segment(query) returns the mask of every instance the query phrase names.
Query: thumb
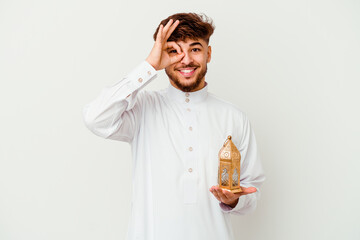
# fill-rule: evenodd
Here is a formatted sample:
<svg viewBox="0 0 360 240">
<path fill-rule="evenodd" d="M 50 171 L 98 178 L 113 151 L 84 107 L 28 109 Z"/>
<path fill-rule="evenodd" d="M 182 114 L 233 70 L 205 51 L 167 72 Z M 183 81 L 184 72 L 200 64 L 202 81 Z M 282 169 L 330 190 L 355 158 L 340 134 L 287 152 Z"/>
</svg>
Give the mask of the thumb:
<svg viewBox="0 0 360 240">
<path fill-rule="evenodd" d="M 243 192 L 241 193 L 246 194 L 248 194 L 256 192 L 258 190 L 254 187 L 250 187 L 246 188 L 247 187 L 241 187 Z"/>
</svg>

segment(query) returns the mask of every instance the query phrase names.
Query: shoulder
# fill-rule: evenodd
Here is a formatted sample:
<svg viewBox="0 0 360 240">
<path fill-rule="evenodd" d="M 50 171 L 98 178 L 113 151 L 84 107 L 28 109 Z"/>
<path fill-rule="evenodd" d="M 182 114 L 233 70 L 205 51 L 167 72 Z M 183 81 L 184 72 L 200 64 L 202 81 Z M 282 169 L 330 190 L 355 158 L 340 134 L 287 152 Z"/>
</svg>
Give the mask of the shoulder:
<svg viewBox="0 0 360 240">
<path fill-rule="evenodd" d="M 164 95 L 164 90 L 144 90 L 146 89 L 142 90 L 138 93 L 138 100 L 140 100 L 143 104 L 147 105 L 156 106 L 158 102 L 159 103 L 163 101 L 165 96 Z"/>
<path fill-rule="evenodd" d="M 142 90 L 141 93 L 142 97 L 147 99 L 148 100 L 159 98 L 163 98 L 164 96 L 164 90 Z"/>
</svg>

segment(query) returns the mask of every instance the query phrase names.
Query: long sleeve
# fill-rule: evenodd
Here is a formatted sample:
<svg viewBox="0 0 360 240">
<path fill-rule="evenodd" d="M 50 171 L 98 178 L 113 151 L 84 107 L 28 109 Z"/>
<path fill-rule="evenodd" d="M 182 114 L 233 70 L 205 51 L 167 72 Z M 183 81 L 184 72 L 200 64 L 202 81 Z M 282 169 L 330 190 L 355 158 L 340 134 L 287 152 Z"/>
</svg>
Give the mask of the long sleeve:
<svg viewBox="0 0 360 240">
<path fill-rule="evenodd" d="M 236 206 L 233 208 L 222 203 L 219 204 L 223 212 L 241 215 L 248 213 L 256 209 L 257 202 L 260 197 L 260 187 L 265 179 L 264 173 L 258 153 L 257 148 L 255 136 L 248 119 L 244 114 L 243 119 L 244 123 L 243 128 L 243 134 L 241 143 L 239 151 L 240 151 L 242 159 L 241 163 L 240 178 L 240 185 L 244 187 L 255 187 L 257 190 L 257 192 L 250 194 L 241 196 Z"/>
<path fill-rule="evenodd" d="M 157 71 L 148 63 L 144 61 L 133 70 L 124 78 L 113 85 L 103 89 L 98 97 L 83 107 L 83 120 L 88 129 L 98 136 L 105 138 L 122 141 L 131 142 L 138 129 L 141 116 L 142 102 L 142 97 L 143 93 L 139 91 L 157 76 Z"/>
</svg>

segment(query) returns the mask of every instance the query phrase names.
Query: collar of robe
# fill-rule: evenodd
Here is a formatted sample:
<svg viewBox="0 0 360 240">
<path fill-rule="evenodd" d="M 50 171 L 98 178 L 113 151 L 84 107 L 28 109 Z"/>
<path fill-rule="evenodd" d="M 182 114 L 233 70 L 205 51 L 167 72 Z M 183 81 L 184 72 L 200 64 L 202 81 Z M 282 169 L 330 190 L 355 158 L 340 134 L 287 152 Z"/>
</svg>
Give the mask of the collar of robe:
<svg viewBox="0 0 360 240">
<path fill-rule="evenodd" d="M 175 88 L 170 82 L 168 88 L 166 89 L 168 97 L 176 101 L 177 102 L 185 104 L 192 104 L 201 102 L 205 100 L 208 94 L 208 84 L 209 83 L 205 82 L 205 86 L 201 89 L 197 91 L 193 92 L 184 92 L 176 88 Z"/>
</svg>

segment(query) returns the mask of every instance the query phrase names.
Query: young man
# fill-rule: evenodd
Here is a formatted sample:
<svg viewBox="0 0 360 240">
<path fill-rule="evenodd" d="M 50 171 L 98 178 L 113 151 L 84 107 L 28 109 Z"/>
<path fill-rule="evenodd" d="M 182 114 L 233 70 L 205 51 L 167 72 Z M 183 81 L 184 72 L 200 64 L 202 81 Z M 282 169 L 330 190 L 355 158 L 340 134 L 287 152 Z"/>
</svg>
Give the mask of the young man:
<svg viewBox="0 0 360 240">
<path fill-rule="evenodd" d="M 235 106 L 218 98 L 207 91 L 208 85 L 205 79 L 208 64 L 211 59 L 211 48 L 208 44 L 214 29 L 211 22 L 204 16 L 190 13 L 183 13 L 173 15 L 162 21 L 154 35 L 155 43 L 147 59 L 134 69 L 129 75 L 112 86 L 105 88 L 97 98 L 85 106 L 83 113 L 86 126 L 95 134 L 101 137 L 130 143 L 132 148 L 133 166 L 132 212 L 127 239 L 176 240 L 193 239 L 224 240 L 233 238 L 229 214 L 243 214 L 255 208 L 260 186 L 264 179 L 264 174 L 257 153 L 255 137 L 246 115 Z M 218 152 L 229 134 L 242 155 L 240 180 L 243 192 L 236 194 L 217 188 Z M 163 68 L 171 81 L 167 88 L 159 91 L 143 91 L 144 86 L 151 82 Z"/>
</svg>

